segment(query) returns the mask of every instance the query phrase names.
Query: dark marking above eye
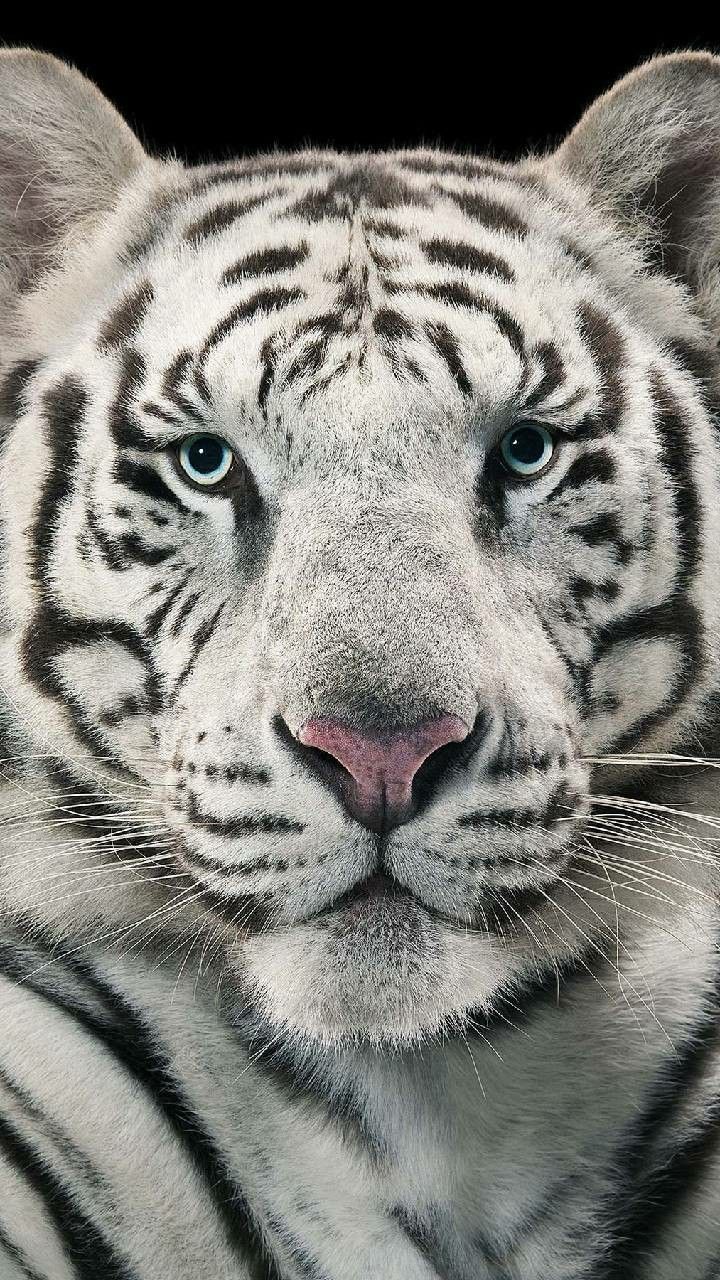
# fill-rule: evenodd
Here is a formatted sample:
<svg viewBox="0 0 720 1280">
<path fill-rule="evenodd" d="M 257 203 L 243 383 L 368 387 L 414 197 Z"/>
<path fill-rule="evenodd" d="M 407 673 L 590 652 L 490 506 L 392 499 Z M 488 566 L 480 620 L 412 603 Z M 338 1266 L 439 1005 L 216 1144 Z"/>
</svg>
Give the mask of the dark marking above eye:
<svg viewBox="0 0 720 1280">
<path fill-rule="evenodd" d="M 293 269 L 307 259 L 309 252 L 309 247 L 306 240 L 297 245 L 288 245 L 272 247 L 250 253 L 225 270 L 221 278 L 221 283 L 226 286 L 242 282 L 245 278 L 279 273 Z"/>
<path fill-rule="evenodd" d="M 131 341 L 140 327 L 148 308 L 154 297 L 154 291 L 150 281 L 143 281 L 134 291 L 120 302 L 111 313 L 102 328 L 98 340 L 98 346 L 101 351 L 111 351 Z"/>
<path fill-rule="evenodd" d="M 511 266 L 500 256 L 488 250 L 483 250 L 469 243 L 441 238 L 435 238 L 421 242 L 421 246 L 429 261 L 437 265 L 450 267 L 458 270 L 481 274 L 488 273 L 497 275 L 507 282 L 514 282 L 515 273 Z"/>
<path fill-rule="evenodd" d="M 448 326 L 441 323 L 434 324 L 428 323 L 425 327 L 426 334 L 439 356 L 444 362 L 462 394 L 468 396 L 472 393 L 472 386 L 462 360 L 457 339 Z"/>
<path fill-rule="evenodd" d="M 415 286 L 416 292 L 449 305 L 475 311 L 490 316 L 511 346 L 520 356 L 524 356 L 524 337 L 522 329 L 513 316 L 492 300 L 474 292 L 464 282 Z"/>
<path fill-rule="evenodd" d="M 617 427 L 624 407 L 624 389 L 622 375 L 625 359 L 625 343 L 619 329 L 611 318 L 592 303 L 585 301 L 577 306 L 577 318 L 581 336 L 591 356 L 599 377 L 601 406 L 596 423 L 596 431 L 612 431 Z"/>
<path fill-rule="evenodd" d="M 523 403 L 523 413 L 539 404 L 561 387 L 565 379 L 565 369 L 563 360 L 555 343 L 550 341 L 538 342 L 531 354 L 538 362 L 542 371 L 541 376 L 535 388 L 525 399 Z"/>
<path fill-rule="evenodd" d="M 202 366 L 213 348 L 218 345 L 239 325 L 252 320 L 261 315 L 268 315 L 305 299 L 307 295 L 303 289 L 279 286 L 259 290 L 252 296 L 236 306 L 213 328 L 205 341 L 199 355 L 199 362 Z"/>
</svg>

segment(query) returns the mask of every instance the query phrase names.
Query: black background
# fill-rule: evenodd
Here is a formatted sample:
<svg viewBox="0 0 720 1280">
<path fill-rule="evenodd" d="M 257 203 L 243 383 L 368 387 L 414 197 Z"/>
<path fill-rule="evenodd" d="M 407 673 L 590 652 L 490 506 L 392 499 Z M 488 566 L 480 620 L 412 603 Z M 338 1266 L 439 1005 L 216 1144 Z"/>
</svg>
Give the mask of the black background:
<svg viewBox="0 0 720 1280">
<path fill-rule="evenodd" d="M 310 144 L 356 149 L 427 143 L 509 157 L 559 141 L 594 97 L 630 68 L 654 53 L 687 47 L 720 50 L 720 19 L 704 23 L 655 20 L 631 35 L 632 8 L 614 14 L 591 4 L 579 5 L 569 15 L 541 13 L 533 24 L 520 9 L 508 4 L 505 27 L 486 9 L 455 10 L 436 2 L 432 12 L 408 11 L 393 29 L 387 13 L 337 7 L 324 13 L 309 10 L 293 21 L 273 6 L 225 11 L 210 2 L 186 12 L 148 6 L 141 13 L 109 4 L 93 18 L 65 16 L 62 23 L 0 19 L 0 42 L 44 48 L 74 63 L 93 78 L 122 111 L 152 151 L 200 160 Z"/>
</svg>

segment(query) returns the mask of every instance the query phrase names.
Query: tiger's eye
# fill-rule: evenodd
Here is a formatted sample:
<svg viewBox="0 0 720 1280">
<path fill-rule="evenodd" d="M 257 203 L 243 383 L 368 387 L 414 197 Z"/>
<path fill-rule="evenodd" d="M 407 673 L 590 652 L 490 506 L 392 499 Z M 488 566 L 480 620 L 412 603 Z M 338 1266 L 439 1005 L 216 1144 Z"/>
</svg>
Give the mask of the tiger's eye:
<svg viewBox="0 0 720 1280">
<path fill-rule="evenodd" d="M 549 464 L 554 452 L 554 440 L 550 433 L 543 425 L 535 423 L 523 423 L 507 432 L 500 442 L 500 451 L 502 459 L 507 469 L 517 476 L 528 478 L 537 474 Z"/>
<path fill-rule="evenodd" d="M 235 458 L 233 451 L 224 439 L 215 435 L 203 433 L 197 433 L 185 439 L 180 445 L 178 452 L 178 458 L 181 468 L 194 483 L 206 487 L 217 486 L 225 479 L 233 465 Z"/>
</svg>

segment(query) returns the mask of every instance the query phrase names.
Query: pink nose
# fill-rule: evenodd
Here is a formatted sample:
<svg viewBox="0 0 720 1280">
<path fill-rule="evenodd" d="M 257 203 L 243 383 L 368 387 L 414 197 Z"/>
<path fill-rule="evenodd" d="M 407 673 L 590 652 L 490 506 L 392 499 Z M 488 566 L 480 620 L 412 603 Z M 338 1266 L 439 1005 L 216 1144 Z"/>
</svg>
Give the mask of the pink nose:
<svg viewBox="0 0 720 1280">
<path fill-rule="evenodd" d="M 462 741 L 469 733 L 469 727 L 456 716 L 444 715 L 403 729 L 378 732 L 362 732 L 334 718 L 314 717 L 304 723 L 296 734 L 299 742 L 331 757 L 341 768 L 341 772 L 327 762 L 331 772 L 326 772 L 325 777 L 339 792 L 349 812 L 366 826 L 378 831 L 404 823 L 414 812 L 412 784 L 421 766 L 438 749 L 450 743 Z"/>
</svg>

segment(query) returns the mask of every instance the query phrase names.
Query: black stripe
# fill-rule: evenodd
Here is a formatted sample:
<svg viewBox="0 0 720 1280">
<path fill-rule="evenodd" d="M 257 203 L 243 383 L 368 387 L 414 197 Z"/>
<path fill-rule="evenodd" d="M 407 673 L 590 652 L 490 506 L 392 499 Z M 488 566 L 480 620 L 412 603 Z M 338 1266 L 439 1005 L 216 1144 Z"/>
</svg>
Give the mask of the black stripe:
<svg viewBox="0 0 720 1280">
<path fill-rule="evenodd" d="M 524 399 L 523 406 L 524 413 L 542 403 L 565 382 L 565 372 L 564 363 L 556 344 L 550 341 L 539 342 L 530 355 L 537 359 L 542 369 L 542 375 L 535 389 Z"/>
<path fill-rule="evenodd" d="M 213 913 L 237 929 L 241 929 L 246 934 L 265 932 L 271 917 L 271 906 L 261 894 L 242 894 L 234 892 L 222 893 L 193 877 L 201 900 Z M 186 861 L 192 864 L 192 856 L 185 854 Z"/>
<path fill-rule="evenodd" d="M 370 160 L 345 169 L 335 176 L 325 188 L 312 190 L 290 206 L 285 217 L 299 217 L 312 222 L 345 219 L 361 206 L 374 210 L 384 210 L 414 206 L 427 207 L 429 203 L 427 195 L 402 179 L 396 171 L 380 162 Z"/>
<path fill-rule="evenodd" d="M 148 308 L 154 297 L 154 291 L 151 282 L 146 280 L 137 286 L 130 295 L 120 301 L 102 326 L 98 339 L 98 346 L 101 351 L 111 351 L 131 341 L 139 330 Z"/>
<path fill-rule="evenodd" d="M 376 312 L 373 318 L 373 327 L 395 369 L 399 369 L 402 355 L 402 342 L 412 338 L 415 332 L 413 324 L 404 316 L 396 310 L 386 307 L 381 307 Z"/>
<path fill-rule="evenodd" d="M 289 245 L 272 247 L 250 253 L 225 270 L 221 278 L 221 283 L 226 286 L 240 283 L 246 278 L 278 273 L 291 270 L 307 259 L 309 252 L 309 247 L 306 240 L 295 246 Z"/>
<path fill-rule="evenodd" d="M 678 1174 L 689 1179 L 688 1195 L 693 1191 L 692 1161 L 696 1142 L 701 1173 L 708 1154 L 715 1153 L 718 1136 L 717 1121 L 720 1104 L 716 1104 L 709 1127 L 682 1145 L 675 1160 L 659 1164 L 658 1144 L 676 1121 L 689 1095 L 699 1087 L 712 1066 L 720 1045 L 720 979 L 716 979 L 715 988 L 709 1003 L 689 1034 L 678 1044 L 657 1076 L 641 1114 L 625 1135 L 613 1162 L 618 1171 L 618 1184 L 603 1206 L 603 1218 L 612 1242 L 609 1251 L 598 1264 L 587 1280 L 636 1280 L 640 1264 L 658 1243 L 662 1224 L 671 1222 L 675 1195 L 679 1197 L 678 1210 L 683 1208 L 683 1185 L 676 1180 Z M 711 1140 L 712 1153 L 702 1150 L 709 1132 Z"/>
<path fill-rule="evenodd" d="M 201 598 L 201 592 L 196 592 L 189 595 L 179 610 L 171 628 L 171 635 L 178 636 L 182 628 L 182 624 Z"/>
<path fill-rule="evenodd" d="M 4 1252 L 22 1273 L 26 1280 L 53 1280 L 47 1276 L 43 1277 L 31 1267 L 25 1255 L 0 1226 L 0 1250 Z"/>
<path fill-rule="evenodd" d="M 359 1091 L 336 1067 L 337 1061 L 331 1051 L 324 1051 L 316 1046 L 313 1055 L 305 1052 L 302 1046 L 290 1039 L 278 1037 L 276 1029 L 264 1022 L 257 1011 L 246 1005 L 240 1017 L 233 1009 L 233 1021 L 243 1042 L 252 1054 L 254 1070 L 269 1078 L 274 1087 L 281 1089 L 294 1109 L 299 1102 L 318 1110 L 322 1126 L 330 1120 L 340 1132 L 347 1143 L 358 1147 L 363 1161 L 368 1160 L 375 1169 L 380 1169 L 388 1154 L 387 1138 L 383 1131 L 372 1126 L 372 1117 Z M 326 1069 L 322 1069 L 324 1053 Z"/>
<path fill-rule="evenodd" d="M 42 595 L 47 590 L 47 577 L 59 518 L 70 495 L 78 460 L 79 440 L 88 399 L 86 388 L 75 378 L 69 376 L 43 396 L 45 423 L 44 441 L 49 455 L 49 465 L 37 505 L 31 544 L 31 565 L 34 582 Z"/>
<path fill-rule="evenodd" d="M 87 961 L 66 955 L 61 958 L 68 970 L 78 978 L 107 1012 L 106 1020 L 78 1005 L 67 1006 L 30 973 L 27 980 L 32 989 L 58 1007 L 105 1047 L 110 1055 L 135 1079 L 170 1126 L 179 1145 L 203 1178 L 229 1245 L 247 1266 L 252 1280 L 281 1280 L 272 1264 L 264 1260 L 260 1238 L 241 1188 L 229 1177 L 224 1160 L 172 1072 L 167 1055 L 154 1039 L 152 1030 L 136 1007 L 120 992 L 99 975 Z M 87 1280 L 109 1280 L 117 1273 L 100 1271 L 87 1272 Z M 0 969 L 6 970 L 8 947 L 0 948 Z M 16 980 L 17 976 L 10 957 L 10 976 Z M 50 952 L 54 965 L 59 957 Z"/>
<path fill-rule="evenodd" d="M 115 464 L 113 478 L 119 484 L 153 501 L 162 503 L 187 514 L 188 509 L 175 491 L 168 486 L 155 469 L 122 456 Z"/>
<path fill-rule="evenodd" d="M 186 349 L 179 352 L 168 367 L 163 377 L 162 392 L 183 414 L 204 427 L 207 421 L 203 413 L 179 388 L 189 374 L 202 399 L 206 402 L 210 400 L 209 388 L 202 372 L 195 366 L 193 353 Z"/>
<path fill-rule="evenodd" d="M 588 483 L 610 483 L 616 478 L 616 469 L 614 461 L 610 455 L 603 450 L 596 450 L 592 452 L 582 454 L 574 460 L 550 496 L 553 501 L 571 491 L 581 489 Z"/>
<path fill-rule="evenodd" d="M 406 229 L 384 219 L 370 217 L 363 220 L 363 224 L 365 231 L 378 236 L 396 240 L 408 239 L 408 233 Z"/>
<path fill-rule="evenodd" d="M 267 401 L 275 379 L 277 357 L 274 336 L 264 340 L 260 350 L 261 375 L 258 387 L 258 406 L 262 413 L 266 415 Z"/>
<path fill-rule="evenodd" d="M 62 1242 L 64 1251 L 75 1270 L 79 1280 L 137 1280 L 137 1276 L 117 1254 L 109 1241 L 94 1223 L 81 1212 L 72 1195 L 46 1163 L 40 1151 L 17 1131 L 6 1117 L 0 1116 L 0 1152 L 41 1200 L 47 1215 Z"/>
<path fill-rule="evenodd" d="M 488 250 L 481 249 L 469 243 L 442 238 L 434 238 L 421 242 L 421 247 L 430 262 L 460 270 L 475 273 L 488 273 L 496 275 L 509 283 L 515 280 L 515 272 L 505 259 Z"/>
<path fill-rule="evenodd" d="M 222 342 L 237 326 L 261 316 L 267 316 L 302 300 L 306 297 L 305 291 L 297 287 L 279 287 L 262 289 L 235 307 L 219 322 L 215 326 L 205 341 L 199 354 L 199 362 L 202 367 L 214 347 Z"/>
<path fill-rule="evenodd" d="M 233 818 L 215 818 L 211 815 L 201 811 L 194 797 L 189 796 L 185 817 L 191 825 L 207 830 L 222 837 L 235 837 L 259 834 L 302 834 L 305 830 L 305 824 L 292 820 L 282 815 L 239 815 Z"/>
<path fill-rule="evenodd" d="M 200 653 L 212 636 L 217 626 L 225 606 L 226 602 L 222 602 L 210 619 L 203 623 L 197 630 L 190 643 L 191 655 L 176 682 L 174 693 L 175 698 L 189 676 Z"/>
<path fill-rule="evenodd" d="M 634 552 L 632 545 L 625 539 L 617 513 L 605 512 L 568 528 L 567 532 L 579 538 L 589 546 L 595 546 L 610 543 L 620 563 L 627 564 L 632 557 Z"/>
<path fill-rule="evenodd" d="M 403 1204 L 396 1204 L 389 1215 L 416 1250 L 429 1264 L 438 1280 L 455 1280 L 455 1271 L 448 1270 L 442 1247 L 438 1239 L 438 1234 L 429 1221 L 421 1221 L 416 1217 L 412 1217 Z"/>
<path fill-rule="evenodd" d="M 196 246 L 200 245 L 204 239 L 218 234 L 225 230 L 235 222 L 242 219 L 255 209 L 282 193 L 283 188 L 274 187 L 254 196 L 222 202 L 198 217 L 185 231 L 183 235 L 184 240 Z"/>
<path fill-rule="evenodd" d="M 584 434 L 611 432 L 617 429 L 624 409 L 625 397 L 622 373 L 625 362 L 625 343 L 617 327 L 609 317 L 589 302 L 582 302 L 577 309 L 577 318 L 580 333 L 590 353 L 600 380 L 600 410 L 590 419 L 586 419 L 582 428 Z"/>
<path fill-rule="evenodd" d="M 689 595 L 700 561 L 702 512 L 692 472 L 691 451 L 688 447 L 688 428 L 682 421 L 681 407 L 660 374 L 654 370 L 651 375 L 656 411 L 656 425 L 661 445 L 663 467 L 674 490 L 677 531 L 677 570 L 672 594 L 658 606 L 626 615 L 599 634 L 595 660 L 620 643 L 642 639 L 666 638 L 676 643 L 681 660 L 679 673 L 659 706 L 639 720 L 613 742 L 612 750 L 627 750 L 671 715 L 699 683 L 707 660 L 706 642 L 702 616 Z"/>
<path fill-rule="evenodd" d="M 693 475 L 690 435 L 691 427 L 683 418 L 681 406 L 659 372 L 652 370 L 650 379 L 656 408 L 656 424 L 662 451 L 662 463 L 675 495 L 675 510 L 677 525 L 677 542 L 679 565 L 676 576 L 676 589 L 684 592 L 692 583 L 694 574 L 699 567 L 702 512 Z"/>
<path fill-rule="evenodd" d="M 137 533 L 122 534 L 120 541 L 120 547 L 127 559 L 134 563 L 152 567 L 165 562 L 178 550 L 176 546 L 166 547 L 149 546 Z"/>
<path fill-rule="evenodd" d="M 457 192 L 447 188 L 438 187 L 438 194 L 453 201 L 466 215 L 491 230 L 504 232 L 516 236 L 524 237 L 528 231 L 528 225 L 524 218 L 501 201 L 483 194 Z"/>
<path fill-rule="evenodd" d="M 512 315 L 493 300 L 473 292 L 463 281 L 453 283 L 425 285 L 402 286 L 404 292 L 414 291 L 448 305 L 474 311 L 490 316 L 515 351 L 523 357 L 525 348 L 524 337 L 521 327 Z"/>
<path fill-rule="evenodd" d="M 146 362 L 140 353 L 132 347 L 126 347 L 123 352 L 116 393 L 109 412 L 109 424 L 111 435 L 118 447 L 122 448 L 126 447 L 143 451 L 155 451 L 158 447 L 157 441 L 152 439 L 142 428 L 133 410 L 135 397 L 142 387 L 146 373 Z"/>
<path fill-rule="evenodd" d="M 24 359 L 16 363 L 7 371 L 0 382 L 0 416 L 14 418 L 19 416 L 27 410 L 27 393 L 30 383 L 40 364 L 40 359 Z"/>
<path fill-rule="evenodd" d="M 439 355 L 446 365 L 462 394 L 468 396 L 472 394 L 472 386 L 461 357 L 458 340 L 446 324 L 439 323 L 426 323 L 425 332 Z"/>
<path fill-rule="evenodd" d="M 97 513 L 93 505 L 89 504 L 86 511 L 86 527 L 100 552 L 103 562 L 112 570 L 121 572 L 127 570 L 129 566 L 129 562 L 121 552 L 118 539 L 111 536 L 102 526 Z"/>
</svg>

